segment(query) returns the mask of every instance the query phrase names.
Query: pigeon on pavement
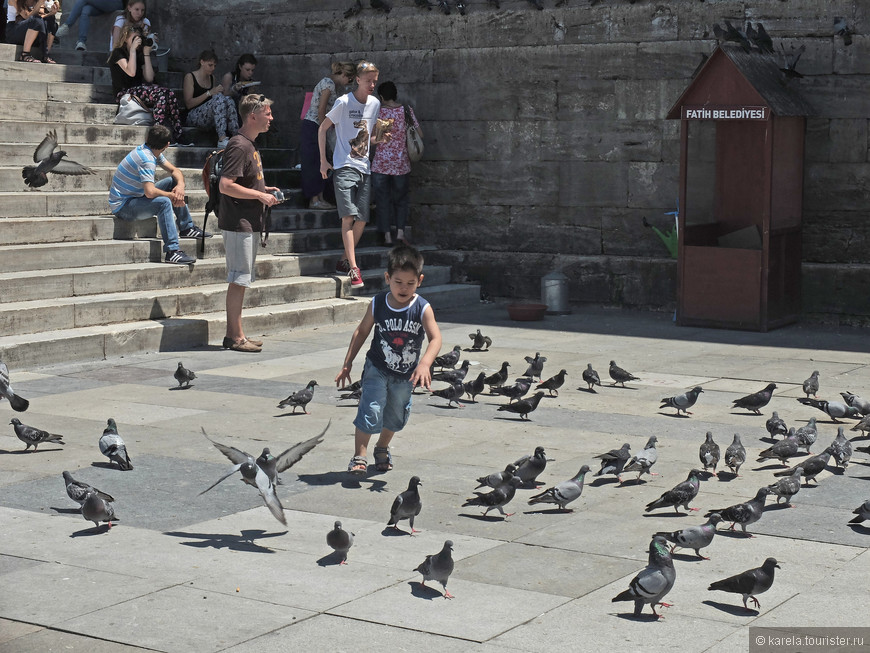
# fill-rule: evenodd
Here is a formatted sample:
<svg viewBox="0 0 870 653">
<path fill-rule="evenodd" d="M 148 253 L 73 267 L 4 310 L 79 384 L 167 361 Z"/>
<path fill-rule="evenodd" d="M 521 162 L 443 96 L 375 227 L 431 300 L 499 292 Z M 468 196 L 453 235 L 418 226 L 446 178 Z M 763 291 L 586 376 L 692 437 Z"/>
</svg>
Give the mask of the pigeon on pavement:
<svg viewBox="0 0 870 653">
<path fill-rule="evenodd" d="M 551 396 L 558 396 L 558 389 L 564 384 L 567 371 L 562 368 L 557 374 L 538 385 L 535 389 L 543 389 L 548 391 Z"/>
<path fill-rule="evenodd" d="M 616 365 L 615 361 L 611 360 L 609 367 L 609 376 L 615 381 L 609 385 L 614 386 L 620 384 L 624 389 L 625 385 L 625 382 L 629 381 L 642 380 Z"/>
<path fill-rule="evenodd" d="M 529 398 L 519 400 L 514 403 L 509 403 L 506 405 L 499 406 L 498 411 L 504 411 L 519 414 L 522 420 L 528 419 L 528 414 L 536 410 L 540 401 L 545 395 L 544 391 L 539 391 Z"/>
<path fill-rule="evenodd" d="M 819 390 L 819 371 L 813 371 L 811 376 L 803 382 L 802 388 L 807 397 L 812 396 L 816 398 Z"/>
<path fill-rule="evenodd" d="M 288 406 L 292 406 L 294 415 L 297 407 L 302 407 L 305 414 L 309 414 L 306 408 L 308 404 L 312 401 L 314 392 L 314 387 L 319 384 L 314 380 L 310 380 L 305 388 L 292 394 L 278 404 L 278 408 L 282 409 Z"/>
<path fill-rule="evenodd" d="M 506 518 L 511 516 L 515 513 L 506 513 L 503 508 L 514 498 L 517 488 L 524 483 L 518 476 L 512 476 L 507 483 L 500 485 L 488 493 L 474 491 L 475 496 L 467 499 L 462 505 L 462 507 L 471 506 L 477 506 L 486 507 L 483 515 L 485 518 L 489 511 L 495 508 Z"/>
<path fill-rule="evenodd" d="M 533 454 L 524 456 L 517 460 L 513 463 L 516 468 L 514 475 L 520 478 L 524 485 L 536 485 L 538 476 L 545 470 L 548 460 L 543 446 L 537 446 Z"/>
<path fill-rule="evenodd" d="M 22 171 L 22 177 L 26 185 L 35 188 L 46 185 L 48 180 L 48 173 L 78 176 L 96 174 L 94 170 L 69 159 L 64 158 L 67 152 L 56 149 L 58 145 L 56 130 L 52 130 L 47 133 L 34 152 L 33 160 L 37 165 L 25 166 Z"/>
<path fill-rule="evenodd" d="M 787 459 L 798 455 L 799 444 L 794 428 L 791 428 L 787 436 L 759 454 L 756 462 L 762 462 L 769 459 L 778 459 L 784 466 L 788 466 Z"/>
<path fill-rule="evenodd" d="M 451 599 L 455 597 L 449 593 L 446 587 L 448 580 L 454 569 L 454 562 L 452 558 L 453 542 L 450 540 L 446 540 L 441 551 L 435 554 L 427 555 L 425 559 L 415 570 L 423 575 L 423 580 L 420 585 L 425 586 L 426 581 L 435 581 L 441 583 L 444 589 L 444 599 Z"/>
<path fill-rule="evenodd" d="M 716 468 L 720 459 L 720 447 L 713 439 L 712 431 L 707 431 L 706 434 L 705 442 L 701 444 L 699 451 L 699 459 L 703 466 L 703 470 L 707 471 L 708 468 L 712 468 L 713 476 L 718 476 Z"/>
<path fill-rule="evenodd" d="M 617 477 L 619 484 L 622 484 L 621 474 L 625 465 L 631 457 L 630 450 L 630 444 L 624 443 L 620 449 L 614 449 L 602 454 L 593 457 L 602 460 L 600 468 L 594 475 L 599 476 L 606 474 L 612 474 Z"/>
<path fill-rule="evenodd" d="M 793 473 L 789 476 L 783 478 L 768 486 L 772 493 L 777 496 L 777 505 L 782 499 L 786 499 L 786 506 L 790 507 L 794 507 L 789 500 L 800 490 L 801 484 L 801 477 L 803 473 L 803 468 L 799 466 L 794 468 Z"/>
<path fill-rule="evenodd" d="M 455 345 L 451 351 L 436 357 L 433 364 L 438 366 L 442 369 L 454 369 L 460 358 L 462 349 L 460 345 Z"/>
<path fill-rule="evenodd" d="M 477 478 L 478 485 L 475 489 L 486 487 L 494 488 L 508 482 L 514 474 L 517 466 L 511 463 L 506 466 L 504 471 L 496 472 Z"/>
<path fill-rule="evenodd" d="M 622 592 L 612 599 L 612 602 L 629 601 L 634 601 L 634 616 L 640 616 L 644 604 L 650 604 L 654 617 L 661 618 L 655 609 L 658 604 L 666 608 L 672 605 L 661 601 L 673 587 L 676 576 L 672 558 L 664 536 L 655 534 L 650 542 L 648 566 L 633 578 L 628 589 Z"/>
<path fill-rule="evenodd" d="M 469 334 L 469 337 L 472 341 L 472 350 L 488 350 L 492 343 L 492 341 L 490 337 L 482 335 L 480 329 L 477 329 L 476 334 Z"/>
<path fill-rule="evenodd" d="M 740 435 L 735 433 L 733 439 L 732 444 L 727 447 L 725 455 L 725 465 L 731 469 L 735 476 L 739 476 L 739 470 L 746 459 L 746 452 L 744 447 L 741 442 Z"/>
<path fill-rule="evenodd" d="M 572 502 L 581 496 L 583 488 L 585 476 L 590 470 L 589 465 L 583 465 L 574 477 L 545 490 L 541 493 L 533 496 L 528 500 L 528 504 L 532 505 L 544 503 L 550 503 L 557 504 L 562 511 L 572 512 L 574 510 L 566 508 L 567 504 Z"/>
<path fill-rule="evenodd" d="M 705 524 L 689 527 L 673 532 L 660 532 L 655 534 L 662 536 L 668 541 L 672 543 L 671 552 L 672 554 L 676 548 L 689 548 L 694 549 L 696 555 L 700 558 L 708 561 L 711 558 L 701 555 L 700 549 L 709 546 L 713 539 L 716 533 L 716 526 L 722 519 L 718 513 L 714 513 L 709 516 L 708 520 Z"/>
<path fill-rule="evenodd" d="M 816 423 L 816 417 L 811 417 L 807 424 L 798 428 L 795 432 L 799 446 L 804 447 L 807 453 L 810 453 L 811 446 L 816 442 L 818 434 Z"/>
<path fill-rule="evenodd" d="M 854 418 L 860 418 L 860 414 L 856 408 L 837 401 L 818 400 L 809 398 L 797 398 L 797 401 L 802 404 L 814 407 L 830 416 L 834 423 L 840 423 L 838 419 L 843 417 Z"/>
<path fill-rule="evenodd" d="M 592 363 L 588 363 L 586 369 L 583 371 L 582 376 L 583 381 L 587 383 L 588 387 L 587 390 L 594 391 L 594 385 L 602 386 L 599 375 L 592 367 Z"/>
<path fill-rule="evenodd" d="M 342 529 L 342 525 L 341 521 L 335 521 L 333 530 L 327 533 L 326 538 L 327 545 L 342 556 L 339 564 L 344 565 L 348 563 L 346 562 L 349 549 L 353 546 L 354 540 L 354 533 Z"/>
<path fill-rule="evenodd" d="M 775 558 L 770 557 L 765 560 L 761 567 L 750 569 L 731 577 L 711 583 L 707 590 L 718 590 L 742 595 L 744 608 L 748 609 L 747 600 L 751 600 L 756 608 L 760 608 L 760 603 L 755 596 L 769 590 L 774 580 L 774 570 L 780 568 Z"/>
<path fill-rule="evenodd" d="M 639 481 L 644 472 L 654 476 L 659 474 L 650 471 L 657 460 L 657 450 L 656 448 L 657 438 L 654 434 L 648 440 L 643 450 L 629 460 L 623 470 L 625 472 L 638 471 L 637 481 Z"/>
<path fill-rule="evenodd" d="M 422 507 L 422 503 L 418 487 L 423 484 L 418 476 L 412 476 L 409 482 L 408 489 L 402 492 L 395 498 L 390 510 L 391 516 L 387 525 L 392 527 L 396 530 L 401 532 L 398 526 L 400 520 L 409 519 L 410 532 L 412 535 L 420 531 L 414 530 L 414 525 L 415 517 L 420 514 Z"/>
<path fill-rule="evenodd" d="M 460 383 L 465 379 L 470 365 L 470 361 L 465 359 L 459 369 L 444 370 L 433 374 L 432 376 L 432 380 L 439 381 L 443 381 L 451 384 Z"/>
<path fill-rule="evenodd" d="M 106 501 L 113 502 L 114 498 L 110 495 L 97 489 L 90 485 L 84 482 L 75 480 L 67 470 L 62 473 L 64 479 L 66 491 L 69 497 L 80 505 L 84 503 L 89 492 L 93 492 Z"/>
<path fill-rule="evenodd" d="M 732 408 L 740 408 L 748 410 L 756 414 L 761 415 L 760 409 L 766 406 L 770 401 L 773 394 L 773 390 L 777 387 L 774 383 L 770 383 L 763 389 L 755 393 L 743 397 L 733 401 Z"/>
<path fill-rule="evenodd" d="M 485 384 L 490 387 L 490 391 L 492 392 L 493 388 L 499 388 L 506 382 L 508 375 L 507 369 L 509 365 L 508 361 L 504 361 L 501 366 L 500 370 L 489 376 L 484 379 Z"/>
<path fill-rule="evenodd" d="M 837 466 L 845 470 L 851 458 L 853 451 L 851 443 L 845 436 L 844 431 L 844 427 L 840 426 L 836 437 L 829 447 L 832 449 L 832 455 Z"/>
<path fill-rule="evenodd" d="M 656 500 L 646 505 L 645 512 L 649 512 L 658 508 L 669 507 L 673 507 L 677 514 L 681 514 L 679 510 L 679 506 L 683 506 L 687 511 L 696 511 L 700 509 L 692 508 L 687 505 L 698 495 L 702 471 L 697 469 L 692 469 L 689 473 L 686 480 L 678 484 L 664 493 Z"/>
<path fill-rule="evenodd" d="M 111 521 L 119 521 L 119 519 L 115 514 L 112 504 L 113 499 L 106 499 L 95 491 L 89 491 L 81 505 L 81 509 L 82 515 L 86 520 L 94 522 L 96 528 L 99 529 L 100 522 L 108 522 L 108 528 L 112 527 Z"/>
<path fill-rule="evenodd" d="M 853 510 L 853 514 L 858 515 L 851 520 L 847 523 L 854 524 L 860 524 L 866 520 L 870 520 L 870 499 L 867 499 L 862 505 L 857 508 Z"/>
<path fill-rule="evenodd" d="M 850 392 L 840 392 L 841 395 L 847 405 L 855 408 L 862 416 L 866 416 L 870 415 L 870 402 L 857 395 Z"/>
<path fill-rule="evenodd" d="M 707 512 L 704 516 L 709 517 L 713 512 L 718 512 L 724 520 L 733 522 L 729 530 L 735 530 L 736 525 L 740 523 L 743 533 L 751 537 L 755 537 L 747 532 L 746 527 L 758 521 L 762 515 L 766 498 L 772 491 L 766 486 L 760 488 L 754 498 L 748 501 L 719 509 L 714 509 Z"/>
<path fill-rule="evenodd" d="M 662 404 L 658 410 L 668 407 L 675 408 L 678 416 L 682 412 L 688 415 L 692 414 L 688 409 L 692 407 L 697 401 L 699 394 L 703 392 L 701 387 L 697 386 L 685 393 L 671 397 L 661 398 Z"/>
<path fill-rule="evenodd" d="M 514 385 L 506 387 L 502 386 L 497 389 L 497 394 L 509 397 L 510 401 L 518 400 L 528 392 L 531 386 L 532 381 L 529 378 L 521 377 L 515 380 Z"/>
<path fill-rule="evenodd" d="M 472 401 L 474 402 L 477 395 L 483 392 L 485 384 L 484 380 L 486 375 L 485 372 L 480 372 L 474 380 L 463 383 L 463 387 L 466 394 L 470 396 Z"/>
<path fill-rule="evenodd" d="M 66 436 L 57 434 L 53 434 L 37 428 L 23 424 L 17 418 L 13 418 L 10 422 L 18 439 L 26 444 L 25 451 L 28 451 L 32 445 L 35 453 L 39 444 L 44 442 L 60 444 L 65 444 L 62 439 Z"/>
<path fill-rule="evenodd" d="M 443 398 L 448 400 L 448 407 L 455 402 L 459 408 L 465 407 L 459 401 L 465 392 L 465 388 L 462 382 L 460 381 L 450 385 L 446 388 L 434 390 L 431 393 L 432 395 Z"/>
<path fill-rule="evenodd" d="M 862 433 L 862 437 L 866 437 L 868 432 L 870 432 L 870 414 L 861 420 L 850 429 L 850 431 L 859 431 Z"/>
<path fill-rule="evenodd" d="M 121 470 L 128 471 L 133 469 L 124 441 L 118 433 L 116 422 L 112 417 L 107 420 L 107 426 L 104 430 L 99 440 L 99 447 L 102 454 L 106 456 L 113 462 L 117 463 Z"/>
<path fill-rule="evenodd" d="M 179 360 L 178 366 L 174 374 L 174 378 L 178 381 L 180 387 L 189 387 L 191 381 L 197 377 L 194 372 L 184 367 L 182 362 Z"/>
<path fill-rule="evenodd" d="M 785 422 L 778 415 L 777 411 L 773 411 L 772 415 L 766 422 L 766 429 L 771 437 L 775 439 L 777 435 L 785 436 L 788 432 L 788 428 Z"/>
<path fill-rule="evenodd" d="M 534 358 L 529 356 L 524 357 L 525 361 L 529 364 L 528 368 L 523 376 L 527 377 L 540 379 L 543 371 L 543 366 L 547 359 L 546 357 L 541 356 L 539 352 L 536 352 Z"/>
<path fill-rule="evenodd" d="M 25 412 L 29 406 L 29 401 L 20 396 L 15 393 L 11 386 L 8 368 L 4 362 L 0 361 L 0 397 L 6 398 L 15 412 Z"/>
<path fill-rule="evenodd" d="M 828 447 L 821 453 L 804 459 L 796 466 L 785 470 L 774 473 L 774 476 L 779 477 L 791 476 L 797 467 L 802 467 L 807 487 L 810 480 L 814 480 L 819 473 L 825 469 L 834 451 L 832 447 Z"/>
</svg>

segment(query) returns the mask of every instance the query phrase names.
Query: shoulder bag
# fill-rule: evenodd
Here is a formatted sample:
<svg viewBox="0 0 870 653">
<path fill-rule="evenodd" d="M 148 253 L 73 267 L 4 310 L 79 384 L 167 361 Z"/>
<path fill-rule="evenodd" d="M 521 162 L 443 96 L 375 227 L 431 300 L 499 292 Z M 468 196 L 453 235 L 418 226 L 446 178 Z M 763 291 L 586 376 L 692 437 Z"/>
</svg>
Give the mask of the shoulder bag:
<svg viewBox="0 0 870 653">
<path fill-rule="evenodd" d="M 417 162 L 422 158 L 424 146 L 422 138 L 414 124 L 411 112 L 410 112 L 407 104 L 404 108 L 406 132 L 406 147 L 409 158 L 411 162 Z"/>
</svg>

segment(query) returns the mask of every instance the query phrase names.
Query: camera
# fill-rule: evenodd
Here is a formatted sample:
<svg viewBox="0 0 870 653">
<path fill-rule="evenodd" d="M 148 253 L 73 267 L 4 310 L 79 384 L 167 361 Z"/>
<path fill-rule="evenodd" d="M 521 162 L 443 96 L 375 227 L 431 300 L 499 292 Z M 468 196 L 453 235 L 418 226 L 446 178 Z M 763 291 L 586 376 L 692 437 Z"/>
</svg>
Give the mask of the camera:
<svg viewBox="0 0 870 653">
<path fill-rule="evenodd" d="M 146 35 L 142 27 L 136 27 L 132 30 L 142 38 L 142 47 L 154 47 L 154 41 L 152 37 Z"/>
<path fill-rule="evenodd" d="M 281 203 L 285 201 L 285 197 L 281 189 L 274 191 L 271 194 L 277 199 L 279 203 Z"/>
</svg>

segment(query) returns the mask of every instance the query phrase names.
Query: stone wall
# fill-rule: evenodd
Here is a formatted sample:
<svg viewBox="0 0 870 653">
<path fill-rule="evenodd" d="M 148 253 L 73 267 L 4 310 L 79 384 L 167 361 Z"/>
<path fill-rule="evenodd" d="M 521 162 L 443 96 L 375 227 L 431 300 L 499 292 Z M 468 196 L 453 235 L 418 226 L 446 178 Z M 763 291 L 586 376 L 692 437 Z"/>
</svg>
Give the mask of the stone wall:
<svg viewBox="0 0 870 653">
<path fill-rule="evenodd" d="M 158 19 L 182 65 L 204 47 L 214 47 L 228 65 L 244 50 L 257 53 L 265 92 L 277 100 L 278 142 L 295 146 L 302 98 L 326 72 L 331 59 L 371 59 L 414 107 L 425 130 L 426 159 L 414 167 L 412 188 L 414 239 L 440 246 L 439 260 L 454 262 L 456 275 L 481 281 L 489 294 L 538 298 L 540 276 L 559 266 L 571 277 L 570 299 L 671 309 L 675 304 L 676 266 L 657 237 L 641 225 L 642 216 L 663 229 L 671 226 L 678 192 L 679 122 L 663 118 L 687 84 L 702 55 L 716 48 L 711 25 L 730 19 L 736 26 L 761 20 L 778 46 L 807 45 L 797 68 L 806 76 L 794 83 L 819 113 L 808 121 L 804 227 L 805 312 L 870 314 L 868 293 L 855 297 L 853 278 L 866 276 L 870 259 L 868 124 L 870 113 L 870 0 L 798 0 L 638 2 L 619 0 L 543 0 L 546 9 L 537 12 L 528 0 L 502 0 L 498 11 L 489 0 L 467 0 L 467 16 L 417 8 L 412 0 L 392 0 L 393 9 L 388 15 L 371 9 L 367 0 L 358 16 L 343 18 L 353 0 L 231 1 L 200 3 L 160 0 Z M 843 15 L 854 32 L 850 46 L 833 33 L 834 17 Z"/>
</svg>

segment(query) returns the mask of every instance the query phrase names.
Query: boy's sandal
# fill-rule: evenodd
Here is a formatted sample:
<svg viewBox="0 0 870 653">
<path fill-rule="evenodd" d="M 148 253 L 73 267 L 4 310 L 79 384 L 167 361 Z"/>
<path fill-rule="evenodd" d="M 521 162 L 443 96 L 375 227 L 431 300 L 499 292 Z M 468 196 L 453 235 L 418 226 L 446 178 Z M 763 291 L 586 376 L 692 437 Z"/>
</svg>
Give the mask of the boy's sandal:
<svg viewBox="0 0 870 653">
<path fill-rule="evenodd" d="M 353 456 L 348 465 L 347 471 L 352 474 L 357 475 L 366 475 L 368 465 L 366 458 L 361 456 Z"/>
<path fill-rule="evenodd" d="M 389 471 L 393 469 L 391 453 L 388 447 L 376 447 L 374 449 L 374 455 L 375 465 L 377 470 L 383 472 Z"/>
</svg>

